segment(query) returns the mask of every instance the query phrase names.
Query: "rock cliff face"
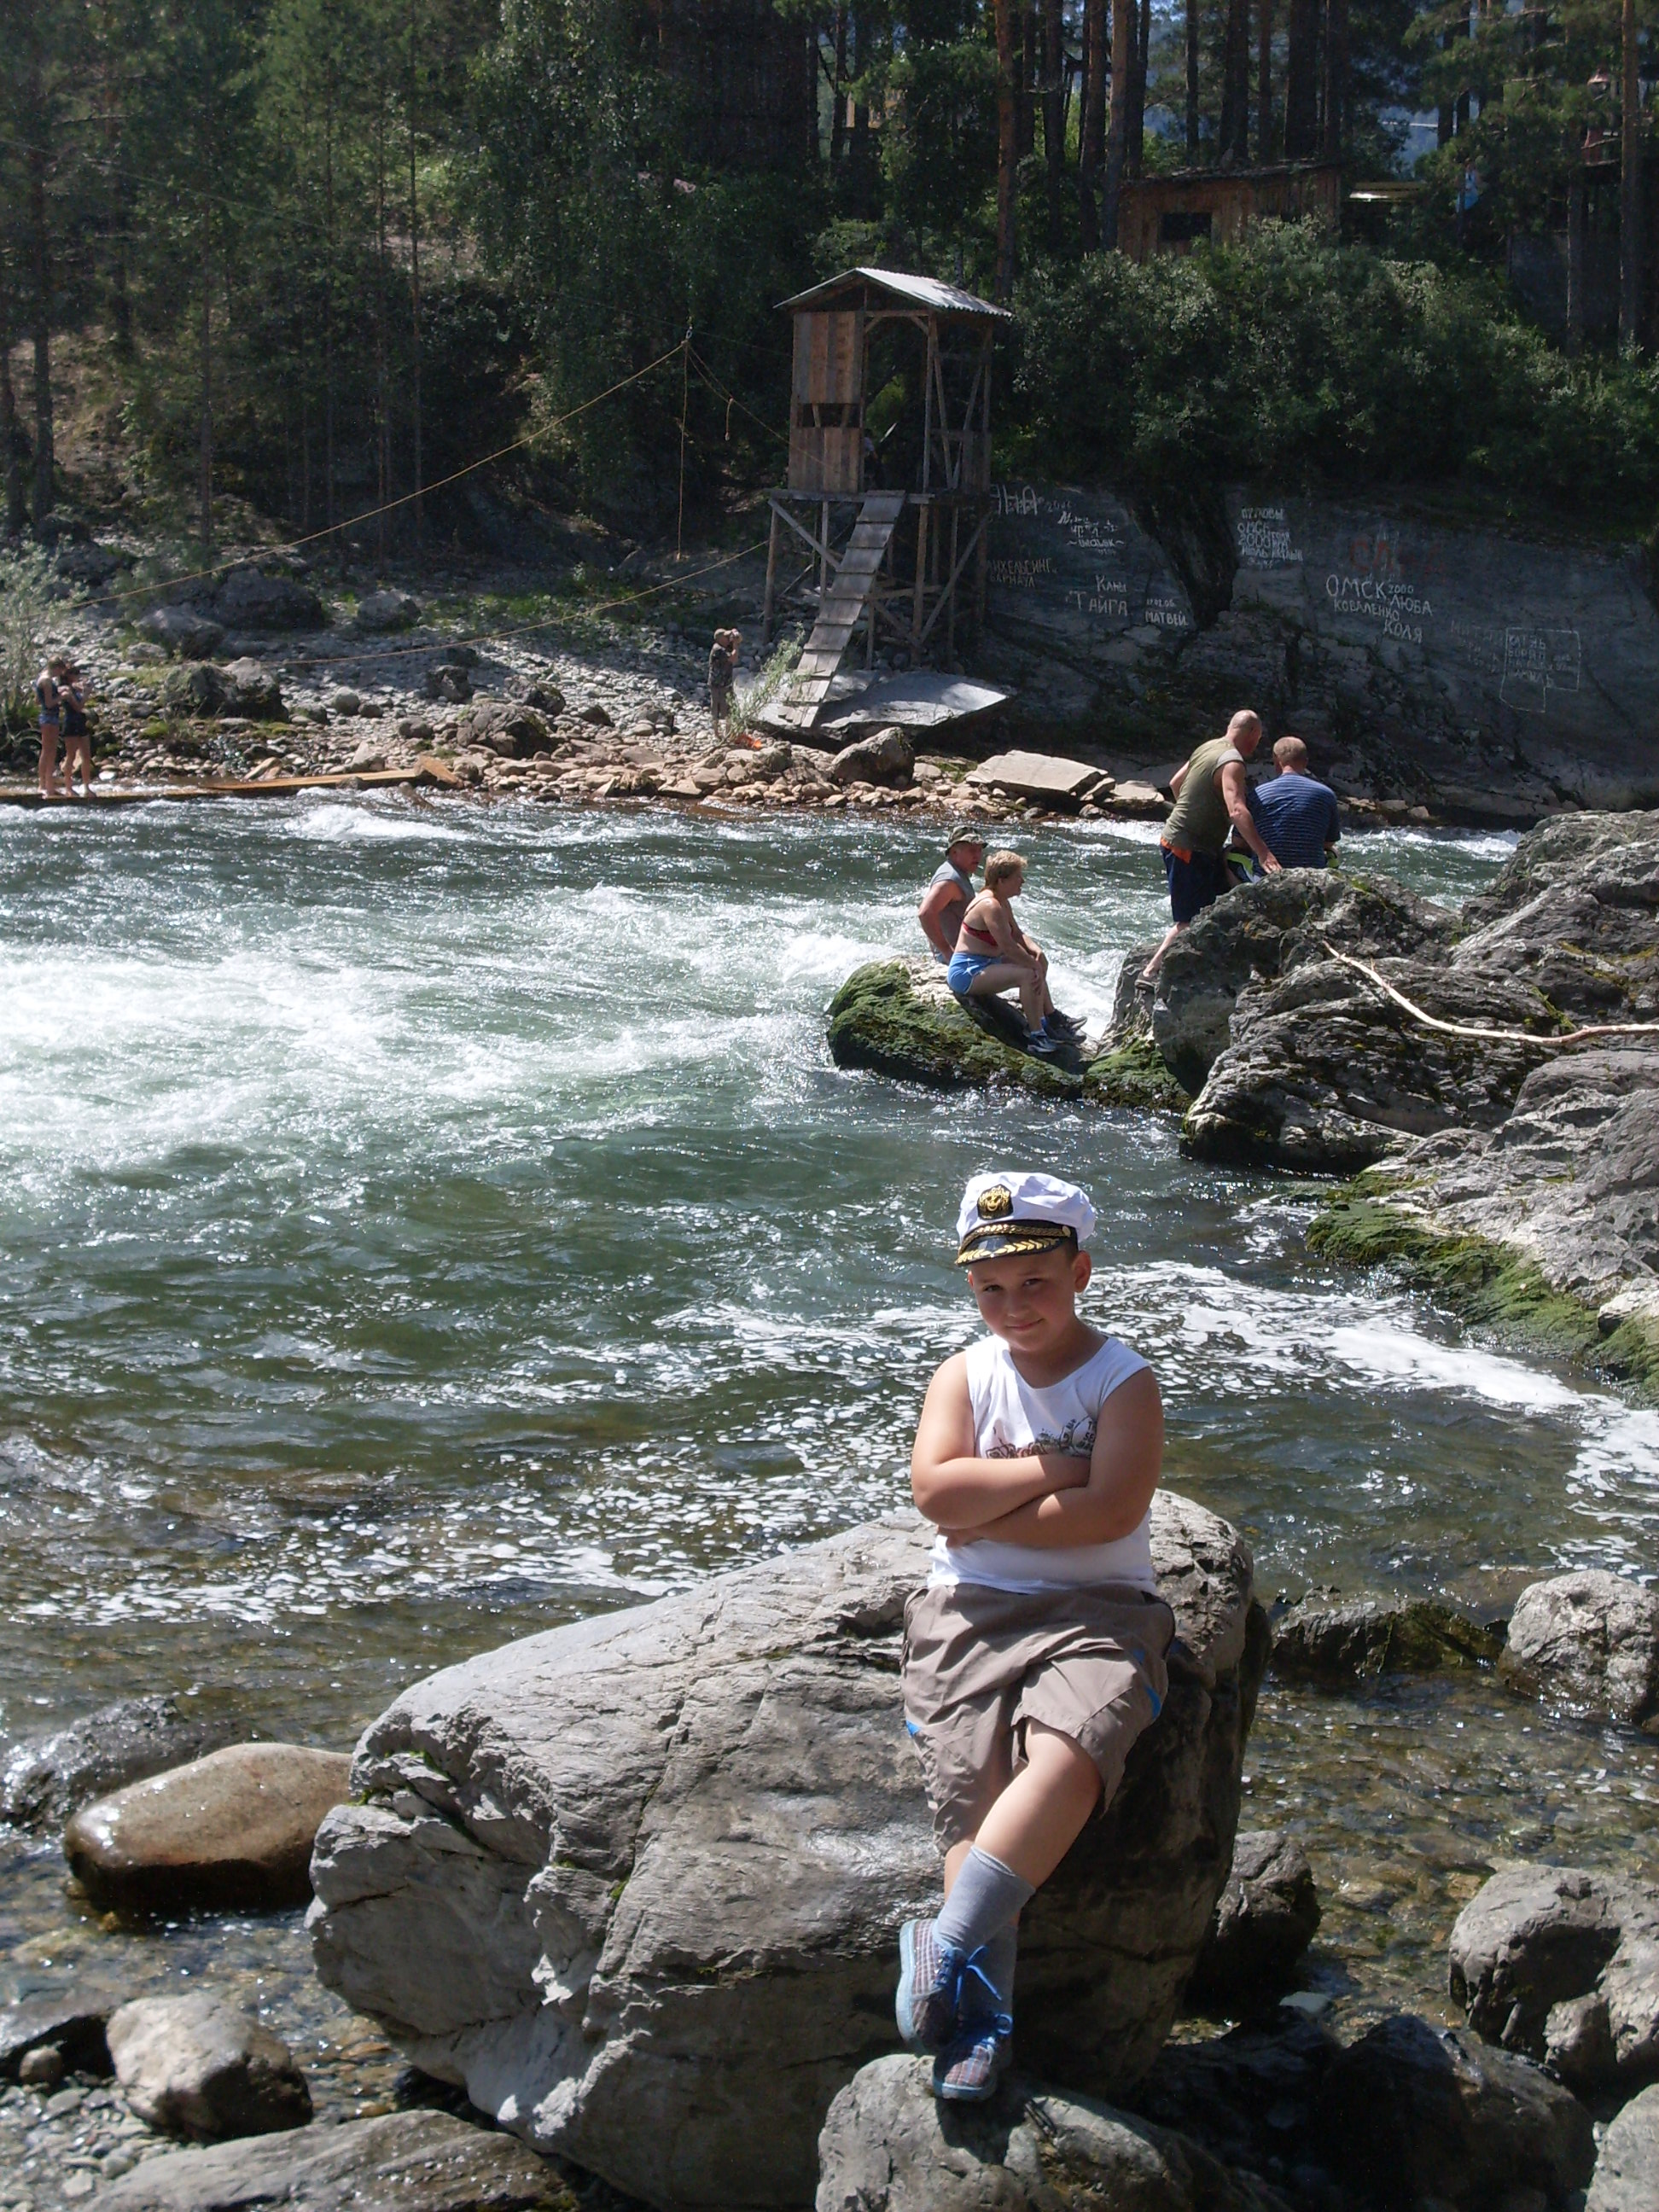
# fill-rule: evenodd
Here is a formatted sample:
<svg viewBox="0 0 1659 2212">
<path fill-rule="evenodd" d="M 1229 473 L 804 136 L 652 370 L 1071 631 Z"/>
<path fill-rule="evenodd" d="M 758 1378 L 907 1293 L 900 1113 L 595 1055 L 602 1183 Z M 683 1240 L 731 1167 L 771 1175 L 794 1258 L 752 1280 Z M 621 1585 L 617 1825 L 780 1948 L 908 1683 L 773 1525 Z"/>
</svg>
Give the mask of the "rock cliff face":
<svg viewBox="0 0 1659 2212">
<path fill-rule="evenodd" d="M 1247 703 L 1313 744 L 1316 767 L 1350 793 L 1431 800 L 1462 818 L 1530 822 L 1565 801 L 1599 808 L 1659 801 L 1655 702 L 1659 696 L 1659 623 L 1639 550 L 1534 544 L 1490 531 L 1449 529 L 1412 515 L 1322 501 L 1226 494 L 1205 544 L 1100 490 L 1009 482 L 997 488 L 985 673 L 1018 690 L 1015 715 L 1052 741 L 1058 732 L 1148 762 L 1186 753 L 1194 723 Z"/>
<path fill-rule="evenodd" d="M 1316 1224 L 1315 1243 L 1358 1260 L 1407 1259 L 1480 1313 L 1530 1318 L 1564 1345 L 1638 1376 L 1659 1376 L 1659 1034 L 1611 1037 L 1563 1050 L 1555 1042 L 1570 1027 L 1659 1024 L 1659 814 L 1568 816 L 1528 835 L 1486 895 L 1456 916 L 1382 884 L 1297 872 L 1240 888 L 1203 914 L 1167 956 L 1152 1016 L 1153 1038 L 1177 1078 L 1196 1090 L 1182 1139 L 1199 1156 L 1302 1170 L 1370 1174 Z M 1418 1020 L 1340 956 L 1363 960 L 1431 1018 Z M 1512 1033 L 1506 1036 L 1448 1033 L 1433 1024 Z"/>
<path fill-rule="evenodd" d="M 939 1877 L 917 1765 L 903 1733 L 897 1677 L 902 1598 L 925 1574 L 921 1525 L 907 1517 L 709 1582 L 682 1596 L 510 1644 L 413 1686 L 364 1735 L 352 1771 L 356 1802 L 332 1813 L 317 1838 L 312 1931 L 319 1974 L 411 2056 L 538 2148 L 566 2154 L 653 2204 L 733 2212 L 811 2200 L 817 2135 L 832 2096 L 866 2061 L 896 2045 L 891 2009 L 897 1923 L 937 1897 Z M 1224 1522 L 1163 1492 L 1154 1513 L 1154 1554 L 1180 1629 L 1167 1705 L 1137 1750 L 1112 1813 L 1091 1827 L 1028 1915 L 1022 1946 L 1022 2055 L 1051 2077 L 1110 2096 L 1146 2071 L 1166 2034 L 1231 1861 L 1243 1747 L 1267 1640 L 1244 1548 Z"/>
</svg>

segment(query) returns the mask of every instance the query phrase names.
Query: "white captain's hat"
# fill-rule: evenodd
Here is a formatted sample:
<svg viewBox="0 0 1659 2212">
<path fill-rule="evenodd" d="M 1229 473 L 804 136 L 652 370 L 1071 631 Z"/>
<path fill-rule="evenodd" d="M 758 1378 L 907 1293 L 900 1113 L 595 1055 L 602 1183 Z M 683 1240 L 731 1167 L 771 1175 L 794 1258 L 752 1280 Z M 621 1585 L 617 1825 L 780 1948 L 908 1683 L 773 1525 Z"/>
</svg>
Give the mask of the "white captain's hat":
<svg viewBox="0 0 1659 2212">
<path fill-rule="evenodd" d="M 1096 1212 L 1085 1193 L 1073 1183 L 1045 1174 L 1002 1170 L 977 1174 L 967 1183 L 958 1213 L 957 1266 L 967 1266 L 976 1261 L 1048 1249 L 1065 1243 L 1075 1248 L 1086 1242 L 1096 1223 Z"/>
</svg>

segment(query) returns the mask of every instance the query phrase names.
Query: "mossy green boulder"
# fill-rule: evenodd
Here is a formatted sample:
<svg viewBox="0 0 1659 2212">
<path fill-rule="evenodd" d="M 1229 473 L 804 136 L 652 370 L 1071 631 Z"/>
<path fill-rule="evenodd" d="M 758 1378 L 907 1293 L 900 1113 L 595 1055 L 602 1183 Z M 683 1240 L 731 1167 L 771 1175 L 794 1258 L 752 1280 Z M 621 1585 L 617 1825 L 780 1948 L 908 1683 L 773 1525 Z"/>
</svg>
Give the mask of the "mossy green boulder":
<svg viewBox="0 0 1659 2212">
<path fill-rule="evenodd" d="M 943 1091 L 1014 1086 L 1047 1097 L 1077 1098 L 1085 1091 L 1085 1076 L 1019 1050 L 973 1020 L 943 981 L 918 972 L 924 964 L 901 959 L 869 964 L 855 971 L 841 988 L 830 1008 L 828 1036 L 831 1055 L 838 1066 L 860 1068 Z"/>
</svg>

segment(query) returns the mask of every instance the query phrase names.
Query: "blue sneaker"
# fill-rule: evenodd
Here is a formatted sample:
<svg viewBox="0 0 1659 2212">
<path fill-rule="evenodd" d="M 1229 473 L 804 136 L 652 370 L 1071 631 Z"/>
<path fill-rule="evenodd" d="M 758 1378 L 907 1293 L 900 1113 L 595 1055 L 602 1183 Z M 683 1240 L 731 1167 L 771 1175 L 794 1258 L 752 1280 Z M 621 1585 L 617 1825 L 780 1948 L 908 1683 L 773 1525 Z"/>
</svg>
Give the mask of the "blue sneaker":
<svg viewBox="0 0 1659 2212">
<path fill-rule="evenodd" d="M 985 2101 L 993 2097 L 1007 2068 L 1012 2054 L 1012 2020 L 1006 2013 L 999 2013 L 981 2019 L 963 2027 L 960 2034 L 935 2058 L 932 2084 L 935 2097 L 945 2101 Z"/>
<path fill-rule="evenodd" d="M 896 2001 L 896 2017 L 899 2033 L 906 2043 L 927 2051 L 941 2052 L 958 2033 L 957 2008 L 963 1962 L 960 1954 L 938 1942 L 936 1919 L 926 1917 L 907 1921 L 900 1929 L 901 1973 Z"/>
</svg>

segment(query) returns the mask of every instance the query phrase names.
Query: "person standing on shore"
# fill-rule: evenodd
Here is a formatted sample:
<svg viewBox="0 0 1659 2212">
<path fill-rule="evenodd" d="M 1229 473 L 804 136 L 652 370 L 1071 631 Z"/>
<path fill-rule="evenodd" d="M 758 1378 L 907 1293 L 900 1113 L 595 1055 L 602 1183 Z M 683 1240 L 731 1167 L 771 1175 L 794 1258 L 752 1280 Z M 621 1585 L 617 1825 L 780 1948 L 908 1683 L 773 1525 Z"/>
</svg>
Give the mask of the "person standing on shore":
<svg viewBox="0 0 1659 2212">
<path fill-rule="evenodd" d="M 40 756 L 39 762 L 39 787 L 41 796 L 48 798 L 68 794 L 59 792 L 57 782 L 58 755 L 63 714 L 63 702 L 60 683 L 68 672 L 68 662 L 63 655 L 52 655 L 37 677 L 34 686 L 39 712 Z"/>
<path fill-rule="evenodd" d="M 1172 915 L 1172 925 L 1143 972 L 1143 981 L 1153 981 L 1170 945 L 1197 915 L 1233 886 L 1223 855 L 1231 833 L 1236 830 L 1266 873 L 1278 872 L 1280 864 L 1252 820 L 1244 763 L 1256 752 L 1263 731 L 1256 714 L 1243 709 L 1232 716 L 1224 736 L 1201 743 L 1170 781 L 1174 805 L 1160 840 Z"/>
<path fill-rule="evenodd" d="M 1274 778 L 1249 790 L 1249 806 L 1258 829 L 1269 843 L 1282 868 L 1326 868 L 1340 836 L 1340 805 L 1334 791 L 1310 775 L 1308 750 L 1301 738 L 1287 733 L 1274 743 L 1273 757 L 1279 773 Z"/>
<path fill-rule="evenodd" d="M 86 685 L 77 666 L 67 665 L 59 688 L 63 715 L 62 727 L 64 747 L 64 779 L 66 793 L 73 797 L 76 762 L 80 762 L 83 798 L 90 799 L 93 781 L 92 757 L 86 708 Z"/>
<path fill-rule="evenodd" d="M 935 872 L 918 909 L 918 920 L 935 961 L 947 965 L 955 952 L 967 906 L 975 895 L 973 877 L 985 854 L 983 836 L 971 823 L 957 823 L 950 828 L 944 862 Z"/>
<path fill-rule="evenodd" d="M 714 633 L 709 658 L 708 679 L 711 713 L 715 739 L 723 742 L 727 736 L 740 633 L 735 629 L 720 629 Z"/>
</svg>

